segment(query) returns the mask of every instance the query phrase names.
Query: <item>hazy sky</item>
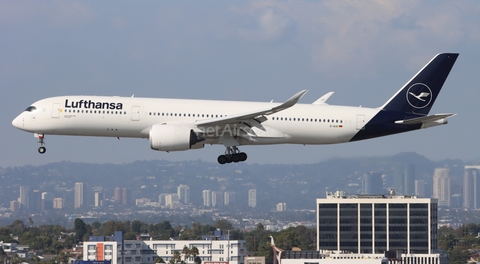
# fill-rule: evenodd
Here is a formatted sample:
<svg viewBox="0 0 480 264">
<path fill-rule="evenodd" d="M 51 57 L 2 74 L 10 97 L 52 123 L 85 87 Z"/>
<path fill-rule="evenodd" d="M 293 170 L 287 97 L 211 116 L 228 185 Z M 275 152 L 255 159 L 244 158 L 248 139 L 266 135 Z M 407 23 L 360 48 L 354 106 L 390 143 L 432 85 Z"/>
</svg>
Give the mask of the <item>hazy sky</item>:
<svg viewBox="0 0 480 264">
<path fill-rule="evenodd" d="M 207 146 L 203 149 L 184 152 L 167 153 L 150 150 L 148 140 L 55 136 L 46 136 L 47 153 L 41 156 L 37 151 L 38 145 L 33 135 L 14 128 L 10 122 L 33 102 L 46 97 L 61 95 L 106 95 L 179 98 L 260 101 L 283 101 L 302 89 L 310 90 L 299 102 L 311 103 L 330 90 L 336 92 L 329 100 L 330 104 L 378 107 L 387 100 L 437 53 L 457 51 L 460 55 L 430 113 L 459 113 L 446 125 L 399 135 L 339 145 L 299 146 L 294 145 L 241 147 L 249 156 L 248 163 L 311 163 L 332 157 L 385 155 L 414 151 L 431 159 L 460 158 L 466 161 L 479 160 L 480 68 L 480 1 L 326 1 L 0 1 L 0 86 L 2 91 L 0 120 L 1 146 L 0 166 L 34 165 L 65 160 L 77 162 L 118 163 L 149 159 L 185 160 L 200 159 L 215 162 L 218 155 L 224 152 L 224 146 Z M 237 109 L 243 112 L 253 109 Z"/>
</svg>

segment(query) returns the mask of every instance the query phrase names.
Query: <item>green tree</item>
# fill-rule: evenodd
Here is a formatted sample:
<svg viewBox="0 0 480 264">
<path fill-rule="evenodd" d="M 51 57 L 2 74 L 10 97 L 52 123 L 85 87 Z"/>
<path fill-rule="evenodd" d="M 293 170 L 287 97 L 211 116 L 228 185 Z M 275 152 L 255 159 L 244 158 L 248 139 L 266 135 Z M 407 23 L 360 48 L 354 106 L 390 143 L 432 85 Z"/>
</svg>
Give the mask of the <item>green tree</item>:
<svg viewBox="0 0 480 264">
<path fill-rule="evenodd" d="M 86 233 L 87 235 L 87 229 L 86 225 L 82 219 L 78 218 L 77 217 L 74 221 L 75 240 L 75 243 L 82 241 L 85 235 Z"/>
<path fill-rule="evenodd" d="M 182 254 L 184 255 L 184 259 L 186 262 L 189 257 L 190 257 L 191 253 L 190 249 L 185 245 L 183 249 L 182 250 Z"/>
<path fill-rule="evenodd" d="M 154 262 L 155 263 L 165 263 L 165 262 L 162 257 L 157 257 Z"/>
<path fill-rule="evenodd" d="M 226 233 L 227 230 L 232 230 L 234 229 L 231 223 L 228 221 L 224 219 L 222 219 L 215 222 L 214 227 L 223 231 Z"/>
</svg>

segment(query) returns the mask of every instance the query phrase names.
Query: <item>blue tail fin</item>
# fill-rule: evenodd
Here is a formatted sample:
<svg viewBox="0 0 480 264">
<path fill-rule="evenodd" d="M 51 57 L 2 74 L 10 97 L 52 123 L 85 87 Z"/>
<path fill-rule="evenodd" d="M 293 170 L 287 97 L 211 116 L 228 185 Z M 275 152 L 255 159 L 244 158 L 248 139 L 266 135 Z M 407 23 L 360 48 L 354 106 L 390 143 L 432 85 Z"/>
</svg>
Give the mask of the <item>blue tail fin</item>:
<svg viewBox="0 0 480 264">
<path fill-rule="evenodd" d="M 437 55 L 407 83 L 388 101 L 380 108 L 390 111 L 409 113 L 423 115 L 427 115 L 431 108 L 455 62 L 459 54 L 457 53 L 443 53 Z"/>
</svg>

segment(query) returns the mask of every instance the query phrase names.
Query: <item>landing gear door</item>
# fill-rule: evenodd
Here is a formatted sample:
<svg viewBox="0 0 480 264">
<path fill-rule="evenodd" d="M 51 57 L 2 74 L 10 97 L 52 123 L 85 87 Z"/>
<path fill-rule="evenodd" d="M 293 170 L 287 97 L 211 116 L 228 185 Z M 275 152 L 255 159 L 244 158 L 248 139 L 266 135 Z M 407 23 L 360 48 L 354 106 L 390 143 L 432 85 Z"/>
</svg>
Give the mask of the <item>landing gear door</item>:
<svg viewBox="0 0 480 264">
<path fill-rule="evenodd" d="M 139 121 L 140 119 L 140 106 L 132 106 L 132 113 L 131 120 L 134 121 Z"/>
<path fill-rule="evenodd" d="M 359 115 L 361 114 L 357 115 L 356 129 L 359 130 L 364 130 L 365 122 L 365 115 Z"/>
<path fill-rule="evenodd" d="M 59 118 L 60 116 L 60 104 L 58 103 L 54 103 L 52 107 L 52 111 L 51 116 L 53 118 Z"/>
</svg>

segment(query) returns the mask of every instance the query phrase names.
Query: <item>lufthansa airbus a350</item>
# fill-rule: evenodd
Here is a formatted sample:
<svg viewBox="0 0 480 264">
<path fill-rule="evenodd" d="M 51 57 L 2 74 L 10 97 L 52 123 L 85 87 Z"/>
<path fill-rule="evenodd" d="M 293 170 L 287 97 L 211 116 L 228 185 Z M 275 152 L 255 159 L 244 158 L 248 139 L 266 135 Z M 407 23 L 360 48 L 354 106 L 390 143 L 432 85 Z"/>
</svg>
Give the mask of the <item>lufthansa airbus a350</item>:
<svg viewBox="0 0 480 264">
<path fill-rule="evenodd" d="M 307 91 L 303 90 L 297 93 L 283 103 L 173 99 L 126 97 L 86 96 L 62 96 L 43 99 L 34 103 L 12 121 L 13 126 L 21 130 L 33 133 L 40 144 L 38 152 L 45 153 L 45 135 L 63 135 L 142 138 L 149 139 L 151 149 L 162 151 L 179 151 L 203 148 L 205 144 L 220 144 L 226 146 L 226 151 L 216 159 L 221 164 L 244 161 L 248 156 L 237 148 L 243 145 L 293 144 L 303 144 L 308 145 L 341 143 L 362 140 L 446 124 L 449 117 L 455 114 L 428 114 L 458 56 L 456 53 L 443 53 L 437 55 L 385 103 L 377 108 L 328 105 L 326 101 L 334 92 L 329 92 L 311 104 L 299 104 L 298 102 Z"/>
</svg>

